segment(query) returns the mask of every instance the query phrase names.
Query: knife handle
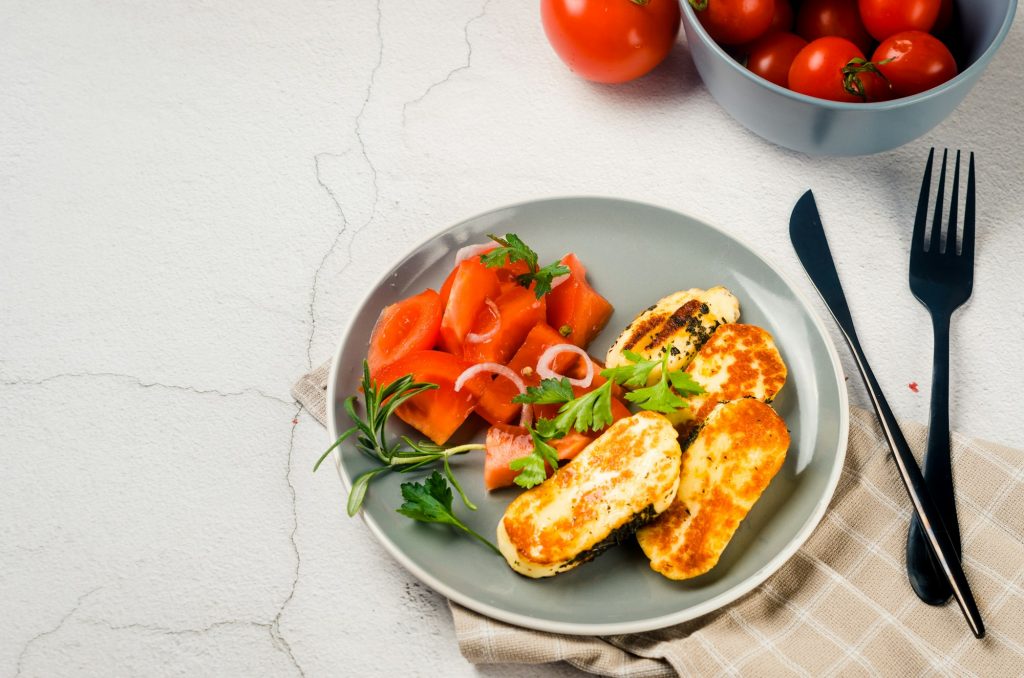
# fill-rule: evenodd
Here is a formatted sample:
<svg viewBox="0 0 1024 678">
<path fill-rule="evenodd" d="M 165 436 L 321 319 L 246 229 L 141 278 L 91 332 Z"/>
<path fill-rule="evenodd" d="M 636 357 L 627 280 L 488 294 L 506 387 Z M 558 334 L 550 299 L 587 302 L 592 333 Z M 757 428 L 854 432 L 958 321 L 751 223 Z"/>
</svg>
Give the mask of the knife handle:
<svg viewBox="0 0 1024 678">
<path fill-rule="evenodd" d="M 950 582 L 953 594 L 976 638 L 983 638 L 985 633 L 983 621 L 961 565 L 955 548 L 942 521 L 941 515 L 927 490 L 924 479 L 908 444 L 897 422 L 865 357 L 855 334 L 848 334 L 844 328 L 843 333 L 852 350 L 855 361 L 867 386 L 868 393 L 882 427 L 883 433 L 893 453 L 901 477 L 913 504 L 915 512 L 940 569 Z"/>
</svg>

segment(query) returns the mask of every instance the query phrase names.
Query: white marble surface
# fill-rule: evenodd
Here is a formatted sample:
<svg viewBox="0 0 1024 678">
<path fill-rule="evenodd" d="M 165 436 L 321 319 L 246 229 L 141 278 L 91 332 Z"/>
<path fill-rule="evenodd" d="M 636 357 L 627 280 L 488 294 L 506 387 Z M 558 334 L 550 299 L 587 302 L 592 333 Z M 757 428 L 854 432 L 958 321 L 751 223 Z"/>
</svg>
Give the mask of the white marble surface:
<svg viewBox="0 0 1024 678">
<path fill-rule="evenodd" d="M 1018 25 L 973 93 L 952 117 L 924 138 L 894 152 L 861 159 L 813 158 L 771 147 L 732 122 L 702 88 L 682 43 L 659 71 L 632 85 L 599 88 L 576 79 L 555 59 L 540 30 L 535 4 L 494 0 L 318 2 L 67 2 L 7 0 L 0 8 L 0 373 L 2 489 L 0 505 L 0 675 L 536 675 L 530 668 L 469 666 L 458 652 L 445 602 L 392 563 L 359 522 L 345 517 L 338 478 L 309 471 L 327 441 L 325 431 L 291 401 L 288 388 L 304 369 L 328 357 L 357 302 L 400 251 L 448 223 L 504 203 L 560 194 L 604 194 L 649 201 L 691 213 L 753 242 L 810 292 L 786 237 L 792 202 L 814 186 L 866 348 L 898 414 L 924 420 L 931 360 L 928 317 L 907 290 L 907 244 L 922 163 L 929 145 L 973 147 L 979 157 L 979 252 L 974 299 L 956 316 L 953 336 L 954 428 L 1022 448 L 1019 389 L 1022 382 L 1024 206 L 1020 183 L 1024 147 L 1019 74 L 1024 68 L 1024 30 Z M 850 381 L 854 402 L 865 402 L 856 379 Z M 565 666 L 546 669 L 551 676 L 575 673 Z"/>
</svg>

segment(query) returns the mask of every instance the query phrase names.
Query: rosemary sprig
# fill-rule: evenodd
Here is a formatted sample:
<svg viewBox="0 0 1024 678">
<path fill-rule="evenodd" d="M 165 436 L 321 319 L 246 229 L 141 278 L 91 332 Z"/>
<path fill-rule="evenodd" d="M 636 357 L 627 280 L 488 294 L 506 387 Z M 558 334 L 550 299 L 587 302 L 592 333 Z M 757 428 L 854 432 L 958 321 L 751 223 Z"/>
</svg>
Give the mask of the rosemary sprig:
<svg viewBox="0 0 1024 678">
<path fill-rule="evenodd" d="M 351 396 L 344 401 L 343 407 L 353 424 L 320 456 L 313 469 L 314 473 L 333 451 L 352 436 L 356 436 L 355 447 L 365 455 L 384 465 L 364 472 L 353 480 L 347 503 L 347 512 L 352 517 L 360 509 L 371 481 L 392 471 L 403 473 L 419 469 L 439 461 L 443 463 L 444 474 L 459 494 L 467 508 L 475 511 L 476 507 L 465 494 L 452 471 L 448 459 L 455 455 L 486 448 L 481 444 L 469 444 L 447 448 L 425 441 L 414 442 L 405 436 L 389 443 L 385 431 L 388 420 L 401 404 L 421 393 L 438 388 L 436 384 L 415 381 L 414 375 L 407 375 L 381 388 L 370 376 L 368 365 L 364 360 L 362 386 L 365 404 L 365 416 L 360 416 L 356 410 L 357 396 Z"/>
</svg>

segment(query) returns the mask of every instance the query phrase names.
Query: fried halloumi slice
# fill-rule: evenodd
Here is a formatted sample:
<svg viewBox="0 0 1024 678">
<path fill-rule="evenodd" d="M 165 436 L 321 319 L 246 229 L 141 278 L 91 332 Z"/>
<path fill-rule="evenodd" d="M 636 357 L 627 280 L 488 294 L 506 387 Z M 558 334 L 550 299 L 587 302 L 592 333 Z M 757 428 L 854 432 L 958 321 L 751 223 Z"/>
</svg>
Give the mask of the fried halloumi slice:
<svg viewBox="0 0 1024 678">
<path fill-rule="evenodd" d="M 681 435 L 685 438 L 694 425 L 699 425 L 719 403 L 751 397 L 770 404 L 786 381 L 787 369 L 770 333 L 760 327 L 737 323 L 730 323 L 718 327 L 692 360 L 686 370 L 706 393 L 687 397 L 689 407 L 677 411 L 668 417 L 682 430 Z"/>
<path fill-rule="evenodd" d="M 679 491 L 670 508 L 637 532 L 637 538 L 653 569 L 671 579 L 682 580 L 700 575 L 714 567 L 739 525 L 782 465 L 790 442 L 789 434 L 783 421 L 770 406 L 755 399 L 746 398 L 718 405 L 710 414 L 683 456 Z"/>
<path fill-rule="evenodd" d="M 519 573 L 535 578 L 551 576 L 571 569 L 594 558 L 606 549 L 630 537 L 637 528 L 670 506 L 678 487 L 681 453 L 676 430 L 662 414 L 644 411 L 614 423 L 571 462 L 541 484 L 524 492 L 511 502 L 497 528 L 497 545 L 511 567 Z"/>
<path fill-rule="evenodd" d="M 606 355 L 606 367 L 614 367 L 631 363 L 624 353 L 629 350 L 648 360 L 659 359 L 666 349 L 670 353 L 668 368 L 673 371 L 685 368 L 719 325 L 737 321 L 739 316 L 739 303 L 735 296 L 724 287 L 716 286 L 707 290 L 693 289 L 677 292 L 665 297 L 639 314 L 620 334 Z M 650 373 L 649 384 L 654 383 L 660 376 L 661 371 L 658 367 Z"/>
</svg>

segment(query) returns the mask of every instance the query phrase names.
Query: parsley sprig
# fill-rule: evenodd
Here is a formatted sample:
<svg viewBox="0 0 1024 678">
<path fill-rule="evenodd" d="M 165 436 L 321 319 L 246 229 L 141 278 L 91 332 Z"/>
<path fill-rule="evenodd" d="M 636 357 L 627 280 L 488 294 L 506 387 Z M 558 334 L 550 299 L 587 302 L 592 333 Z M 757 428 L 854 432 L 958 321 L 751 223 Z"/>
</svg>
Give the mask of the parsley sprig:
<svg viewBox="0 0 1024 678">
<path fill-rule="evenodd" d="M 436 470 L 421 483 L 411 482 L 401 484 L 402 497 L 406 501 L 396 510 L 401 514 L 419 522 L 446 524 L 461 530 L 474 537 L 500 555 L 498 548 L 491 542 L 470 528 L 455 515 L 452 508 L 453 494 L 444 476 Z"/>
<path fill-rule="evenodd" d="M 538 300 L 551 291 L 553 278 L 570 273 L 570 269 L 558 260 L 546 266 L 539 266 L 538 254 L 527 245 L 515 233 L 509 233 L 502 237 L 488 233 L 488 237 L 500 246 L 480 256 L 481 261 L 487 268 L 496 268 L 520 261 L 526 263 L 529 272 L 517 276 L 517 283 L 526 288 L 535 283 L 534 292 Z"/>
<path fill-rule="evenodd" d="M 530 454 L 512 461 L 509 468 L 520 472 L 515 479 L 516 484 L 529 489 L 546 479 L 545 462 L 553 469 L 558 469 L 557 451 L 548 442 L 563 437 L 573 430 L 581 432 L 600 430 L 611 424 L 613 419 L 611 407 L 612 387 L 617 384 L 634 389 L 624 397 L 640 408 L 668 414 L 689 406 L 684 396 L 704 393 L 704 389 L 687 373 L 680 370 L 668 371 L 669 352 L 665 350 L 657 360 L 648 360 L 633 352 L 627 350 L 624 355 L 632 363 L 602 370 L 601 374 L 607 381 L 595 389 L 576 398 L 567 377 L 543 379 L 538 386 L 527 388 L 526 392 L 512 399 L 515 404 L 561 404 L 554 419 L 539 418 L 529 431 L 533 439 L 534 449 Z M 653 371 L 660 366 L 660 374 L 653 384 L 647 385 Z"/>
<path fill-rule="evenodd" d="M 363 502 L 370 482 L 377 477 L 393 471 L 409 472 L 440 461 L 445 475 L 470 511 L 477 508 L 467 497 L 450 467 L 449 458 L 472 450 L 485 449 L 483 444 L 470 444 L 446 448 L 427 441 L 415 442 L 405 436 L 388 443 L 385 428 L 388 420 L 400 405 L 423 392 L 439 388 L 436 384 L 415 381 L 413 375 L 406 375 L 383 387 L 379 386 L 370 376 L 368 365 L 364 360 L 361 389 L 364 393 L 365 415 L 360 416 L 356 410 L 357 397 L 353 395 L 344 401 L 343 408 L 353 424 L 319 458 L 314 467 L 314 473 L 332 452 L 352 436 L 356 436 L 356 449 L 383 465 L 364 472 L 353 480 L 347 503 L 347 512 L 351 517 L 357 513 Z"/>
</svg>

